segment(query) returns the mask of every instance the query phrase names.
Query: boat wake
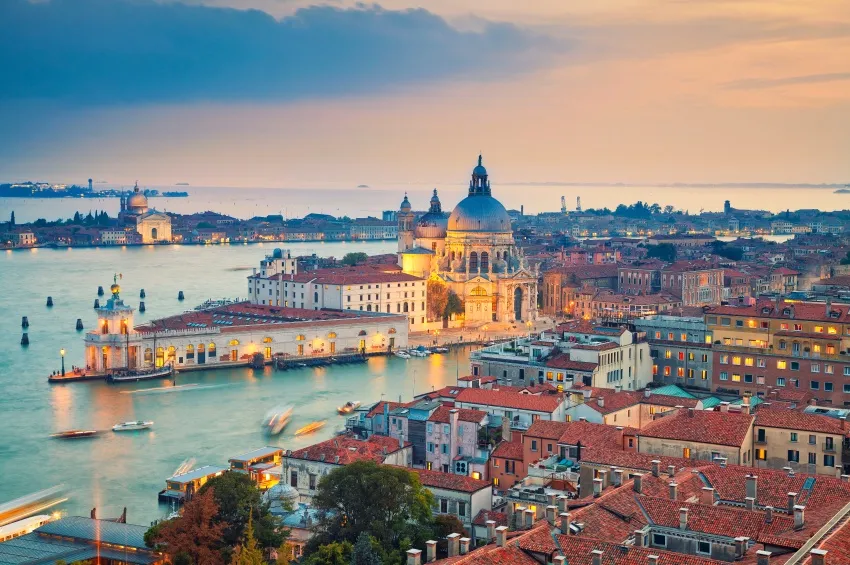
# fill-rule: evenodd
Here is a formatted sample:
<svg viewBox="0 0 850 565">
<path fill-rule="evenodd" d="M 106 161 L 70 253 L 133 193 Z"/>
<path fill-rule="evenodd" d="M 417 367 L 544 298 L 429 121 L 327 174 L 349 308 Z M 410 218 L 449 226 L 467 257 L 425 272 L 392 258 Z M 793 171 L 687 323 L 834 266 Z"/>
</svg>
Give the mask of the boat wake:
<svg viewBox="0 0 850 565">
<path fill-rule="evenodd" d="M 166 387 L 158 387 L 128 391 L 121 391 L 122 394 L 150 395 L 155 394 L 161 394 L 201 390 L 205 390 L 230 386 L 226 384 L 219 384 L 203 385 L 194 383 L 192 384 L 181 385 Z"/>
</svg>

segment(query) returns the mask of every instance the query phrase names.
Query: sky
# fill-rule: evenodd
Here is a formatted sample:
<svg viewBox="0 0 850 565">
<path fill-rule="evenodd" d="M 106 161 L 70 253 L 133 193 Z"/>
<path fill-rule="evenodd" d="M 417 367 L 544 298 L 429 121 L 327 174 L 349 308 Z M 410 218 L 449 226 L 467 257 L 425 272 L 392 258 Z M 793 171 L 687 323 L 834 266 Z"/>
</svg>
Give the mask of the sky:
<svg viewBox="0 0 850 565">
<path fill-rule="evenodd" d="M 40 180 L 81 183 L 90 177 L 116 184 L 166 185 L 184 181 L 194 185 L 274 187 L 464 183 L 479 152 L 483 152 L 493 184 L 533 182 L 715 183 L 719 182 L 850 183 L 850 3 L 846 0 L 527 0 L 387 0 L 374 4 L 337 0 L 319 3 L 308 0 L 1 0 L 0 11 L 0 181 Z"/>
</svg>

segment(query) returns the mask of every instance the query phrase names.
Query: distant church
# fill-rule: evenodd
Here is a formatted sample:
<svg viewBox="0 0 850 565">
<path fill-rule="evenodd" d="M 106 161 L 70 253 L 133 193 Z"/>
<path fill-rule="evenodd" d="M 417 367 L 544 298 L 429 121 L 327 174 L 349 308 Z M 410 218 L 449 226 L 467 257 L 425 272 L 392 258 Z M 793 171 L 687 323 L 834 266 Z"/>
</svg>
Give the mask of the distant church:
<svg viewBox="0 0 850 565">
<path fill-rule="evenodd" d="M 128 224 L 135 225 L 135 229 L 142 236 L 142 243 L 149 244 L 160 242 L 171 242 L 172 235 L 171 230 L 171 217 L 167 214 L 148 208 L 148 198 L 141 192 L 137 182 L 135 183 L 133 194 L 121 197 L 119 218 L 124 220 Z"/>
<path fill-rule="evenodd" d="M 492 196 L 488 174 L 479 154 L 478 163 L 473 169 L 467 197 L 460 201 L 448 217 L 443 211 L 435 188 L 431 199 L 429 211 L 417 220 L 406 194 L 398 212 L 398 249 L 399 263 L 404 272 L 425 278 L 434 277 L 442 281 L 464 301 L 464 323 L 509 322 L 524 322 L 536 319 L 537 287 L 537 272 L 529 269 L 521 250 L 515 244 L 509 215 L 503 205 Z"/>
</svg>

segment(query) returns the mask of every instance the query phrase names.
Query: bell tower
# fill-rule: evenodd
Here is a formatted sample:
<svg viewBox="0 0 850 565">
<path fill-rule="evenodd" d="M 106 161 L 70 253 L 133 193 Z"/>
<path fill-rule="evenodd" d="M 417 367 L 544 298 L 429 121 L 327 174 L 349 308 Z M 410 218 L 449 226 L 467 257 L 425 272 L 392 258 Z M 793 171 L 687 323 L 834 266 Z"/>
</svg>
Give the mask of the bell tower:
<svg viewBox="0 0 850 565">
<path fill-rule="evenodd" d="M 87 364 L 94 372 L 109 372 L 115 369 L 131 369 L 138 366 L 138 356 L 137 335 L 133 328 L 133 308 L 124 304 L 120 296 L 120 287 L 117 282 L 118 278 L 117 273 L 114 277 L 114 283 L 111 287 L 111 296 L 102 307 L 96 309 L 98 319 L 96 328 L 86 334 L 85 339 Z"/>
<path fill-rule="evenodd" d="M 406 192 L 397 215 L 398 221 L 398 252 L 400 253 L 408 250 L 414 247 L 414 214 Z"/>
</svg>

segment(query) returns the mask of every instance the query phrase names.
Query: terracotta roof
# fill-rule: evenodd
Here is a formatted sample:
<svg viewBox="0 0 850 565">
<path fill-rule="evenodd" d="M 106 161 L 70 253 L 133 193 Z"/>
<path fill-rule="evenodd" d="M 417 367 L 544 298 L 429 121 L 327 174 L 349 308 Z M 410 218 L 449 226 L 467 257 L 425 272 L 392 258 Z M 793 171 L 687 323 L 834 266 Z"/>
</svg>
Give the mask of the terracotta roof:
<svg viewBox="0 0 850 565">
<path fill-rule="evenodd" d="M 485 526 L 487 521 L 493 520 L 492 521 L 496 522 L 496 527 L 501 526 L 508 526 L 508 518 L 506 513 L 482 509 L 475 517 L 472 522 L 473 525 L 481 526 Z"/>
<path fill-rule="evenodd" d="M 589 537 L 568 536 L 557 534 L 555 538 L 564 555 L 568 557 L 568 565 L 592 565 L 593 549 L 602 551 L 602 561 L 604 565 L 648 565 L 648 555 L 659 556 L 658 565 L 724 565 L 724 562 L 700 557 L 653 548 L 645 548 L 597 540 Z M 604 531 L 599 533 L 604 536 Z"/>
<path fill-rule="evenodd" d="M 705 462 L 682 458 L 662 456 L 658 455 L 601 448 L 591 447 L 581 453 L 583 462 L 649 472 L 652 470 L 652 460 L 661 460 L 661 469 L 666 470 L 669 465 L 675 465 L 677 469 L 690 468 L 704 464 Z"/>
<path fill-rule="evenodd" d="M 476 492 L 491 486 L 490 481 L 475 479 L 468 476 L 438 472 L 421 469 L 410 469 L 412 472 L 417 473 L 423 486 L 470 493 Z"/>
<path fill-rule="evenodd" d="M 695 408 L 699 403 L 699 399 L 668 395 L 658 394 L 651 394 L 647 397 L 644 392 L 640 402 L 644 404 L 672 407 L 681 406 L 685 408 Z"/>
<path fill-rule="evenodd" d="M 609 414 L 633 406 L 638 405 L 641 401 L 644 395 L 640 392 L 634 391 L 610 391 L 609 393 L 607 388 L 605 393 L 595 398 L 591 398 L 585 401 L 586 405 L 601 414 Z"/>
<path fill-rule="evenodd" d="M 275 275 L 264 277 L 257 275 L 247 277 L 271 280 L 277 279 L 291 282 L 339 285 L 372 284 L 403 282 L 420 282 L 424 279 L 395 270 L 387 270 L 396 266 L 378 265 L 358 265 L 360 266 L 323 269 L 303 271 L 294 275 Z"/>
<path fill-rule="evenodd" d="M 402 406 L 402 404 L 396 402 L 384 401 L 380 401 L 367 413 L 367 417 L 373 417 L 379 414 L 383 413 L 385 404 L 389 406 L 388 411 L 392 412 L 391 411 L 397 408 Z"/>
<path fill-rule="evenodd" d="M 711 315 L 745 316 L 754 318 L 793 319 L 802 320 L 832 322 L 836 323 L 850 321 L 848 314 L 850 306 L 843 304 L 831 304 L 831 311 L 838 316 L 834 318 L 827 314 L 825 303 L 803 302 L 778 302 L 771 300 L 762 300 L 751 306 L 740 307 L 732 306 L 719 306 L 708 309 L 705 313 Z M 782 313 L 787 309 L 791 312 L 788 314 Z M 762 311 L 768 309 L 767 314 Z"/>
<path fill-rule="evenodd" d="M 847 434 L 843 423 L 837 419 L 816 414 L 810 414 L 793 409 L 760 407 L 756 412 L 755 426 L 778 428 L 811 432 L 818 432 L 843 436 Z"/>
<path fill-rule="evenodd" d="M 589 344 L 580 344 L 573 346 L 573 349 L 587 350 L 602 351 L 616 348 L 620 347 L 619 344 L 612 342 L 603 342 L 605 343 Z"/>
<path fill-rule="evenodd" d="M 497 382 L 497 378 L 492 376 L 485 376 L 467 375 L 469 376 L 460 377 L 457 381 L 466 382 L 472 382 L 478 380 L 483 384 Z"/>
<path fill-rule="evenodd" d="M 322 462 L 332 464 L 344 465 L 363 460 L 371 460 L 379 463 L 383 462 L 387 454 L 392 453 L 399 450 L 399 441 L 393 438 L 377 435 L 370 436 L 368 440 L 359 440 L 350 435 L 343 435 L 292 452 L 285 456 L 290 458 Z M 410 442 L 406 442 L 405 446 L 411 446 Z"/>
<path fill-rule="evenodd" d="M 624 435 L 635 435 L 636 430 L 632 428 L 628 428 L 618 429 L 617 427 L 603 424 L 578 421 L 568 423 L 563 433 L 558 439 L 558 444 L 571 445 L 577 445 L 580 440 L 582 446 L 603 448 L 622 449 Z"/>
<path fill-rule="evenodd" d="M 497 457 L 507 459 L 523 461 L 523 444 L 520 442 L 512 442 L 504 441 L 499 443 L 491 454 L 491 458 Z"/>
<path fill-rule="evenodd" d="M 569 353 L 561 353 L 547 360 L 545 364 L 548 368 L 563 369 L 592 372 L 597 367 L 596 363 L 571 360 Z"/>
<path fill-rule="evenodd" d="M 457 402 L 485 406 L 495 406 L 523 410 L 550 413 L 554 412 L 562 403 L 564 398 L 562 394 L 527 394 L 484 389 L 464 388 L 456 395 Z"/>
<path fill-rule="evenodd" d="M 742 446 L 748 433 L 751 429 L 754 417 L 748 414 L 727 412 L 699 411 L 682 410 L 674 414 L 659 418 L 648 424 L 641 429 L 638 436 L 738 447 Z"/>
<path fill-rule="evenodd" d="M 480 410 L 462 409 L 458 409 L 443 405 L 438 408 L 429 416 L 428 421 L 432 422 L 448 424 L 450 421 L 450 416 L 451 410 L 458 410 L 458 420 L 466 422 L 480 423 L 487 418 L 488 414 Z"/>
<path fill-rule="evenodd" d="M 825 565 L 845 565 L 850 563 L 850 520 L 846 520 L 828 533 L 814 548 L 827 551 Z M 801 563 L 804 565 L 811 565 L 811 561 L 810 557 L 806 557 Z"/>
<path fill-rule="evenodd" d="M 523 435 L 526 437 L 530 437 L 556 440 L 560 438 L 566 430 L 569 424 L 566 422 L 546 420 L 538 420 L 533 423 Z"/>
</svg>

